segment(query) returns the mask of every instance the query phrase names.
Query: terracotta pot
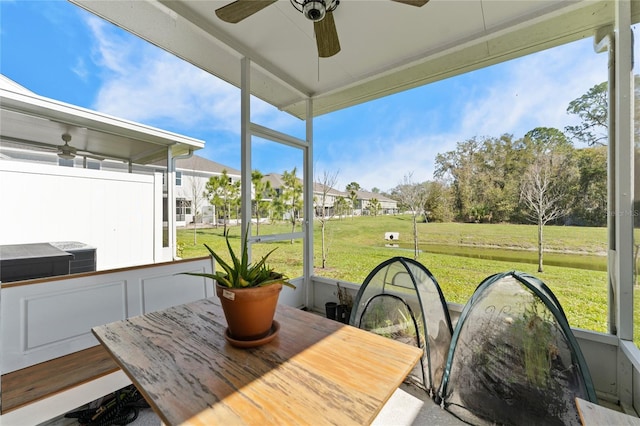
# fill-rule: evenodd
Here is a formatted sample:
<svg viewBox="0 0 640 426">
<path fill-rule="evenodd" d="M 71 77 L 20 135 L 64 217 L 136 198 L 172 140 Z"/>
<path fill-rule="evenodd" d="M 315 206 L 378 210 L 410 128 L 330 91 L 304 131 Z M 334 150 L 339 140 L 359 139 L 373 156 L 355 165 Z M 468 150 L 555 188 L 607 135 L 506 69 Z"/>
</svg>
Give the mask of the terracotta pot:
<svg viewBox="0 0 640 426">
<path fill-rule="evenodd" d="M 282 283 L 262 287 L 240 288 L 228 288 L 216 284 L 216 292 L 220 300 L 226 318 L 230 336 L 237 340 L 256 340 L 261 339 L 269 334 L 271 330 L 280 291 L 282 290 Z"/>
</svg>

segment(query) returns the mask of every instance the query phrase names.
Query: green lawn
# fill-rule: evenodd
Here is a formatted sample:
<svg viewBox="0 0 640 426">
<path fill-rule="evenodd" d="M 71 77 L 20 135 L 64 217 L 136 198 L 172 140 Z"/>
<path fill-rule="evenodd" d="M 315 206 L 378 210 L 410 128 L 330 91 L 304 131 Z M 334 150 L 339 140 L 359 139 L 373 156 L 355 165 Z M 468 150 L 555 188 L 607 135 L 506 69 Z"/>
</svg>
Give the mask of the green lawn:
<svg viewBox="0 0 640 426">
<path fill-rule="evenodd" d="M 482 280 L 492 274 L 512 270 L 524 271 L 538 277 L 550 287 L 562 305 L 572 326 L 599 331 L 607 331 L 607 274 L 604 270 L 596 271 L 575 267 L 545 266 L 543 273 L 538 273 L 536 264 L 510 260 L 491 260 L 437 253 L 422 252 L 417 259 L 431 271 L 438 281 L 447 301 L 464 304 Z M 316 274 L 360 284 L 375 266 L 393 256 L 413 257 L 413 251 L 405 249 L 405 245 L 412 246 L 412 224 L 410 216 L 383 216 L 347 218 L 328 222 L 326 233 L 326 243 L 329 249 L 327 267 L 320 270 L 320 226 L 315 226 L 314 243 Z M 533 225 L 434 223 L 419 223 L 419 240 L 421 245 L 473 246 L 479 251 L 488 248 L 518 249 L 517 254 L 529 249 L 534 257 L 537 244 L 537 229 Z M 547 226 L 545 230 L 545 247 L 550 252 L 544 255 L 551 261 L 555 252 L 570 252 L 593 256 L 585 263 L 593 263 L 592 259 L 601 260 L 606 266 L 606 228 Z M 302 273 L 302 246 L 301 241 L 254 245 L 254 258 L 277 246 L 268 264 L 294 278 Z M 178 240 L 184 258 L 207 255 L 203 242 L 226 254 L 221 228 L 197 229 L 197 244 L 193 244 L 193 229 L 178 229 Z M 396 249 L 385 247 L 384 232 L 399 232 L 401 247 Z M 261 225 L 261 235 L 279 232 L 290 232 L 290 226 L 281 225 Z M 234 249 L 239 248 L 240 227 L 236 226 L 229 229 Z M 574 255 L 579 260 L 582 255 Z"/>
</svg>

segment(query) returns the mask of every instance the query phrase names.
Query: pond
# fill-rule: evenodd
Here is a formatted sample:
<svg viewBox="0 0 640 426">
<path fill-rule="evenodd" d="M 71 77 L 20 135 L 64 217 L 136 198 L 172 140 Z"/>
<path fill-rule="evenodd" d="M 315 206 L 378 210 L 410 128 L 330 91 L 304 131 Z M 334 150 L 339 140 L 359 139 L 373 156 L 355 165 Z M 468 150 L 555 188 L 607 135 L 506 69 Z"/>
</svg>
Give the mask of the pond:
<svg viewBox="0 0 640 426">
<path fill-rule="evenodd" d="M 420 248 L 423 252 L 449 255 L 491 260 L 538 264 L 537 251 L 518 250 L 495 248 L 463 246 L 426 244 L 421 244 Z M 543 259 L 544 265 L 548 265 L 581 269 L 601 271 L 607 271 L 607 256 L 587 255 L 568 253 L 545 252 Z M 399 250 L 406 253 L 407 250 L 413 250 L 412 244 L 401 244 L 398 247 L 389 250 Z"/>
</svg>

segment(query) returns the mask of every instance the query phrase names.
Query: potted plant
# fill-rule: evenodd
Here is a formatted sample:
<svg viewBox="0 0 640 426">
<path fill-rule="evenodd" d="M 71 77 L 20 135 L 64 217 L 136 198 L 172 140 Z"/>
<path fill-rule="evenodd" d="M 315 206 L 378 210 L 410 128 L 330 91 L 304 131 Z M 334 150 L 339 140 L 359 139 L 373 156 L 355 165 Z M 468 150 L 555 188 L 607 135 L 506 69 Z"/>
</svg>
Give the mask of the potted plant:
<svg viewBox="0 0 640 426">
<path fill-rule="evenodd" d="M 249 263 L 248 256 L 248 228 L 238 257 L 232 248 L 227 231 L 225 235 L 226 244 L 231 258 L 231 263 L 226 262 L 212 249 L 208 245 L 204 244 L 210 254 L 222 269 L 211 274 L 207 273 L 185 273 L 185 274 L 210 278 L 216 281 L 216 293 L 220 300 L 227 321 L 228 329 L 225 336 L 230 343 L 236 346 L 248 347 L 267 342 L 266 338 L 274 335 L 277 331 L 273 326 L 278 324 L 273 321 L 279 295 L 283 285 L 296 289 L 284 274 L 275 271 L 266 264 L 266 260 L 277 248 L 272 250 L 255 263 Z"/>
<path fill-rule="evenodd" d="M 340 283 L 337 283 L 337 295 L 339 300 L 339 304 L 337 305 L 336 314 L 337 320 L 346 324 L 348 324 L 350 319 L 351 312 L 353 305 L 353 299 L 351 294 L 344 288 L 340 287 Z"/>
</svg>

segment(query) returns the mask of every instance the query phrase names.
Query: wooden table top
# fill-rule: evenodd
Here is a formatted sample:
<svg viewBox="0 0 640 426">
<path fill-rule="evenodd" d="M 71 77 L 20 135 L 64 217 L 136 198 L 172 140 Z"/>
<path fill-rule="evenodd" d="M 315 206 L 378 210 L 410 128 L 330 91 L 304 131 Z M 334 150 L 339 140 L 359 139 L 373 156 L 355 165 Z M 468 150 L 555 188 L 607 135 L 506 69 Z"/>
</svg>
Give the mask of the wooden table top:
<svg viewBox="0 0 640 426">
<path fill-rule="evenodd" d="M 580 398 L 576 398 L 576 403 L 582 424 L 585 426 L 600 426 L 605 425 L 626 426 L 640 426 L 640 418 L 628 415 L 624 413 L 607 408 Z"/>
<path fill-rule="evenodd" d="M 165 424 L 208 425 L 324 424 L 357 425 L 369 424 L 419 360 L 423 350 L 284 305 L 278 305 L 276 319 L 280 325 L 279 335 L 267 345 L 249 349 L 238 349 L 228 344 L 224 337 L 226 322 L 221 307 L 211 298 L 93 328 L 93 332 L 145 397 Z"/>
</svg>

